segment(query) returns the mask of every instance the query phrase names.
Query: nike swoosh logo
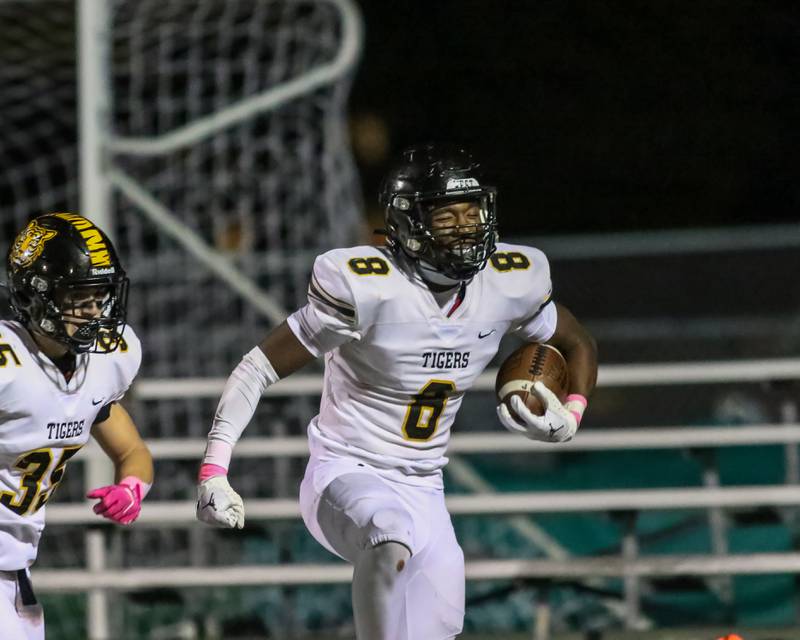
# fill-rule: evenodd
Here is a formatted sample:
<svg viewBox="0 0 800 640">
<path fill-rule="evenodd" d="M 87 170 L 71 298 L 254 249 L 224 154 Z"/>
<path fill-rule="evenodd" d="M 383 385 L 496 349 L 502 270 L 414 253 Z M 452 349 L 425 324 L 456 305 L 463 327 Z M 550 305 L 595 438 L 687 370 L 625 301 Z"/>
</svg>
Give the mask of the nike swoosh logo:
<svg viewBox="0 0 800 640">
<path fill-rule="evenodd" d="M 97 400 L 92 399 L 92 404 L 96 406 L 97 405 L 101 404 L 103 401 L 103 399 Z"/>
<path fill-rule="evenodd" d="M 556 428 L 551 425 L 550 424 L 550 428 L 549 437 L 551 438 L 559 431 L 563 428 L 564 425 L 562 425 L 557 428 Z"/>
<path fill-rule="evenodd" d="M 486 338 L 496 332 L 496 329 L 493 329 L 487 333 L 479 332 L 478 337 L 480 339 Z"/>
</svg>

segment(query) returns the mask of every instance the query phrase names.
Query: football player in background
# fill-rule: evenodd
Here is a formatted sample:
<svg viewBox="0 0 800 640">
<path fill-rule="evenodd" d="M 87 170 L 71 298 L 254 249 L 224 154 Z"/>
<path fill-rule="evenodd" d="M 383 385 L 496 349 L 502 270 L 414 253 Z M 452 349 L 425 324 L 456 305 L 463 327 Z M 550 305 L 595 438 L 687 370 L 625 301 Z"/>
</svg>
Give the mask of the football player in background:
<svg viewBox="0 0 800 640">
<path fill-rule="evenodd" d="M 58 213 L 36 217 L 21 231 L 10 248 L 7 259 L 8 290 L 16 321 L 0 321 L 0 625 L 2 637 L 27 640 L 44 639 L 44 617 L 31 586 L 29 568 L 35 559 L 45 520 L 45 506 L 62 480 L 67 463 L 93 435 L 115 466 L 116 484 L 95 489 L 86 496 L 98 500 L 94 512 L 123 525 L 135 520 L 153 478 L 152 459 L 127 411 L 118 403 L 137 374 L 141 359 L 139 339 L 125 322 L 128 280 L 109 238 L 89 220 L 76 214 Z"/>
<path fill-rule="evenodd" d="M 559 442 L 573 438 L 596 380 L 596 348 L 592 338 L 567 309 L 553 301 L 547 257 L 538 249 L 496 242 L 495 189 L 482 183 L 478 165 L 467 151 L 426 145 L 407 150 L 386 178 L 379 197 L 386 214 L 387 247 L 362 246 L 329 251 L 315 260 L 306 303 L 243 358 L 228 379 L 213 422 L 199 476 L 197 517 L 208 524 L 242 528 L 244 521 L 244 503 L 226 479 L 232 451 L 267 387 L 321 356 L 326 362 L 320 411 L 308 427 L 310 458 L 300 490 L 301 511 L 308 530 L 326 548 L 354 565 L 352 596 L 357 637 L 361 640 L 445 640 L 461 632 L 464 614 L 464 559 L 445 506 L 442 475 L 451 426 L 464 395 L 497 352 L 502 335 L 511 332 L 527 341 L 549 342 L 566 357 L 571 379 L 570 396 L 565 404 L 539 382 L 536 391 L 547 408 L 544 417 L 533 415 L 515 395 L 512 402 L 516 420 L 503 403 L 497 413 L 504 426 L 536 440 Z"/>
</svg>

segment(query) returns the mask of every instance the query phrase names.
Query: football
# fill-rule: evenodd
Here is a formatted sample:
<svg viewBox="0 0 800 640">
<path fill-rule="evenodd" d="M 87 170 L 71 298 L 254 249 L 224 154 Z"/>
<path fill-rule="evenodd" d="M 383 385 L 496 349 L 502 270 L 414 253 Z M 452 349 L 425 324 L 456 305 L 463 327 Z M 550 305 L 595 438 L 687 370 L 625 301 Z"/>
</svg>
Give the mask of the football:
<svg viewBox="0 0 800 640">
<path fill-rule="evenodd" d="M 566 361 L 560 352 L 553 346 L 540 343 L 529 343 L 520 347 L 507 357 L 500 367 L 497 375 L 495 389 L 498 401 L 507 403 L 513 395 L 519 395 L 524 403 L 532 413 L 541 416 L 545 411 L 544 405 L 533 391 L 534 382 L 541 381 L 564 403 L 569 389 L 569 374 Z M 509 404 L 509 410 L 514 418 L 518 418 Z"/>
</svg>

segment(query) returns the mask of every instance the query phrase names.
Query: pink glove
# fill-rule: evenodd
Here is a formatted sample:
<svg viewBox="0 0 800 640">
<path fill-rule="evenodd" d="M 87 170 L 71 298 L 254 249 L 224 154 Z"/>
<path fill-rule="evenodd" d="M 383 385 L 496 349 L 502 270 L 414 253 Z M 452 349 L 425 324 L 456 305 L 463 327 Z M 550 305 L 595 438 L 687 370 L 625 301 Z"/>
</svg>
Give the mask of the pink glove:
<svg viewBox="0 0 800 640">
<path fill-rule="evenodd" d="M 89 492 L 86 497 L 92 499 L 100 499 L 100 502 L 94 505 L 93 510 L 97 514 L 121 524 L 129 524 L 137 518 L 141 510 L 141 503 L 151 486 L 134 476 L 128 476 L 117 484 L 98 488 Z"/>
</svg>

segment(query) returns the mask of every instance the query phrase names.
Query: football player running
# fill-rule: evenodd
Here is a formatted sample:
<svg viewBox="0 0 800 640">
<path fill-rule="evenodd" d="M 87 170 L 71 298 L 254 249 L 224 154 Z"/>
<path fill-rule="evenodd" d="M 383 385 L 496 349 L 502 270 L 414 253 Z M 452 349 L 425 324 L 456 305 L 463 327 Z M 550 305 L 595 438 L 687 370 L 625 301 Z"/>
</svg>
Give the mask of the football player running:
<svg viewBox="0 0 800 640">
<path fill-rule="evenodd" d="M 385 210 L 387 246 L 335 249 L 317 257 L 311 274 L 307 304 L 267 335 L 261 344 L 248 352 L 229 377 L 216 412 L 199 475 L 197 517 L 212 525 L 242 528 L 245 506 L 226 478 L 233 448 L 266 388 L 316 358 L 325 357 L 324 387 L 319 414 L 308 425 L 310 458 L 300 489 L 301 512 L 306 526 L 321 545 L 354 565 L 352 594 L 356 633 L 360 640 L 443 640 L 461 633 L 464 614 L 464 559 L 445 506 L 442 475 L 451 426 L 465 393 L 495 355 L 503 334 L 513 333 L 527 341 L 547 342 L 557 347 L 567 359 L 572 388 L 565 404 L 541 384 L 535 389 L 547 407 L 544 417 L 535 416 L 521 403 L 512 405 L 516 417 L 502 404 L 498 409 L 499 420 L 509 429 L 536 440 L 565 441 L 574 437 L 596 379 L 596 349 L 593 339 L 566 308 L 552 301 L 548 261 L 541 250 L 496 242 L 495 189 L 482 183 L 478 164 L 465 150 L 423 145 L 407 150 L 385 179 L 379 199 Z"/>
<path fill-rule="evenodd" d="M 125 323 L 128 279 L 106 234 L 87 219 L 76 214 L 58 213 L 36 217 L 18 234 L 7 255 L 7 273 L 10 304 L 17 321 L 0 321 L 0 618 L 3 637 L 24 640 L 44 639 L 44 616 L 32 589 L 29 568 L 34 561 L 45 520 L 45 507 L 63 478 L 68 461 L 87 443 L 91 434 L 116 466 L 116 484 L 91 490 L 87 497 L 99 500 L 93 507 L 97 514 L 123 525 L 135 520 L 153 477 L 152 459 L 127 411 L 118 403 L 134 379 L 141 361 L 140 341 Z"/>
</svg>

